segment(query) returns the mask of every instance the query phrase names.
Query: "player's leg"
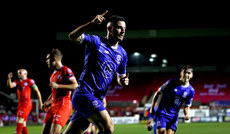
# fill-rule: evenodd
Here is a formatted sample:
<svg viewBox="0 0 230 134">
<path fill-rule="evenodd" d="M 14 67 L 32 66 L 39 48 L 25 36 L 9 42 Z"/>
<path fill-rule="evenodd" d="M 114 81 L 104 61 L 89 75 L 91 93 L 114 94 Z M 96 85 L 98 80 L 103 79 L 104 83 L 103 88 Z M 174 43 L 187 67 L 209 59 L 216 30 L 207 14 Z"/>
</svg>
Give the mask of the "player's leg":
<svg viewBox="0 0 230 134">
<path fill-rule="evenodd" d="M 50 130 L 51 134 L 60 134 L 62 129 L 62 126 L 60 124 L 52 123 L 51 128 Z"/>
<path fill-rule="evenodd" d="M 51 134 L 60 134 L 62 129 L 66 124 L 69 118 L 72 111 L 72 103 L 70 103 L 66 102 L 66 103 L 63 104 L 65 105 L 61 104 L 56 106 L 56 110 L 53 116 L 53 119 L 51 127 Z"/>
<path fill-rule="evenodd" d="M 43 122 L 42 134 L 50 134 L 51 127 L 53 118 L 53 115 L 52 115 L 54 108 L 50 108 L 50 109 L 46 115 Z"/>
<path fill-rule="evenodd" d="M 177 128 L 178 119 L 176 117 L 176 119 L 169 121 L 171 122 L 167 124 L 166 131 L 167 134 L 174 134 L 176 132 Z"/>
<path fill-rule="evenodd" d="M 114 130 L 114 125 L 112 120 L 110 116 L 107 111 L 108 110 L 103 110 L 101 111 L 96 113 L 89 117 L 88 120 L 93 123 L 93 124 L 97 126 L 101 133 L 106 134 L 112 134 Z"/>
<path fill-rule="evenodd" d="M 96 125 L 92 124 L 92 130 L 93 134 L 98 134 L 99 130 Z"/>
<path fill-rule="evenodd" d="M 91 134 L 92 130 L 92 123 L 90 123 L 88 127 L 85 131 L 85 134 Z"/>
<path fill-rule="evenodd" d="M 166 134 L 174 134 L 174 130 L 170 129 L 167 129 L 166 132 Z"/>
<path fill-rule="evenodd" d="M 77 121 L 73 122 L 71 120 L 63 133 L 64 134 L 82 134 L 83 131 L 81 127 L 82 125 L 80 121 Z"/>
<path fill-rule="evenodd" d="M 156 129 L 156 134 L 166 134 L 166 129 L 167 123 L 169 120 L 168 119 L 164 117 L 165 116 L 161 114 L 157 114 L 155 118 L 155 123 L 156 127 L 155 125 Z"/>
<path fill-rule="evenodd" d="M 156 134 L 166 134 L 166 128 L 159 128 L 157 129 L 156 130 Z"/>
<path fill-rule="evenodd" d="M 15 134 L 20 134 L 21 133 L 23 128 L 24 118 L 18 117 L 16 119 L 16 129 Z"/>
<path fill-rule="evenodd" d="M 44 123 L 43 126 L 42 130 L 42 134 L 50 134 L 51 127 L 51 123 L 47 122 L 48 123 Z"/>
<path fill-rule="evenodd" d="M 24 121 L 23 124 L 22 134 L 28 134 L 27 126 L 26 125 L 26 121 Z"/>
</svg>

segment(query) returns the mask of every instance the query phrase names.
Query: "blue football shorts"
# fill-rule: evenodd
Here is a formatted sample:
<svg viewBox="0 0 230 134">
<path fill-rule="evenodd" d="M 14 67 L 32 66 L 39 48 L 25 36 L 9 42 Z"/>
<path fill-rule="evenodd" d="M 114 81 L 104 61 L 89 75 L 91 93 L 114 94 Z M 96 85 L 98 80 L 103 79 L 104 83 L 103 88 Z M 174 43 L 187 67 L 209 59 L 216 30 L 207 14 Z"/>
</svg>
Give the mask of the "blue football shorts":
<svg viewBox="0 0 230 134">
<path fill-rule="evenodd" d="M 73 115 L 71 119 L 71 122 L 80 121 L 82 125 L 83 131 L 85 127 L 87 128 L 89 124 L 87 118 L 94 114 L 103 110 L 106 110 L 104 106 L 103 105 L 103 100 L 100 100 L 93 95 L 89 92 L 85 90 L 79 89 L 79 86 L 75 91 L 72 97 L 72 103 L 73 107 L 76 111 Z"/>
<path fill-rule="evenodd" d="M 155 124 L 157 129 L 163 128 L 170 129 L 174 130 L 176 133 L 177 128 L 177 124 L 178 120 L 176 116 L 176 118 L 171 118 L 173 117 L 166 116 L 162 114 L 157 114 L 155 118 Z"/>
</svg>

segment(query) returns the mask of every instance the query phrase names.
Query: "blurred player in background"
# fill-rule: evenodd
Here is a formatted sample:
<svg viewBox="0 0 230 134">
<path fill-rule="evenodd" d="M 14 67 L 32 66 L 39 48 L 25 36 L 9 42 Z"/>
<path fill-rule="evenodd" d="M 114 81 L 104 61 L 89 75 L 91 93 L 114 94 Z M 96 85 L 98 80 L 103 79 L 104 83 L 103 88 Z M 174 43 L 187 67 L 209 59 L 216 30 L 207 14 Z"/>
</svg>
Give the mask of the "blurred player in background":
<svg viewBox="0 0 230 134">
<path fill-rule="evenodd" d="M 73 41 L 85 45 L 85 61 L 83 71 L 79 80 L 79 86 L 75 91 L 73 95 L 73 106 L 76 110 L 75 114 L 72 117 L 71 121 L 64 132 L 66 134 L 79 134 L 83 132 L 88 127 L 90 122 L 97 126 L 100 131 L 99 133 L 108 134 L 113 133 L 114 129 L 114 125 L 112 119 L 103 105 L 103 100 L 106 95 L 109 85 L 115 76 L 117 76 L 117 80 L 119 85 L 125 86 L 129 84 L 128 74 L 126 74 L 127 54 L 126 52 L 119 43 L 124 38 L 126 27 L 125 18 L 115 15 L 111 16 L 108 20 L 107 27 L 107 37 L 100 37 L 96 35 L 92 35 L 84 34 L 87 30 L 95 26 L 102 24 L 105 20 L 104 15 L 109 11 L 105 11 L 105 12 L 97 16 L 91 21 L 78 27 L 69 34 L 69 38 Z"/>
<path fill-rule="evenodd" d="M 42 109 L 42 100 L 40 92 L 38 88 L 33 79 L 27 78 L 28 73 L 26 69 L 19 69 L 18 72 L 18 79 L 16 79 L 13 83 L 12 81 L 13 73 L 11 72 L 8 74 L 7 85 L 10 88 L 17 88 L 18 105 L 17 110 L 16 129 L 15 134 L 20 134 L 22 131 L 22 134 L 28 134 L 28 131 L 26 126 L 27 118 L 30 113 L 32 109 L 31 89 L 32 88 L 35 93 L 37 98 L 38 98 L 39 104 L 39 108 Z"/>
<path fill-rule="evenodd" d="M 151 113 L 150 112 L 151 107 L 148 107 L 147 111 L 146 112 L 148 119 L 146 126 L 146 127 L 150 134 L 152 130 L 153 132 L 153 134 L 156 134 L 156 126 L 154 121 L 155 117 L 156 116 Z"/>
<path fill-rule="evenodd" d="M 175 133 L 177 129 L 178 115 L 180 109 L 183 103 L 185 103 L 184 112 L 185 116 L 185 120 L 189 120 L 190 119 L 189 114 L 190 107 L 192 103 L 192 100 L 194 96 L 195 92 L 194 88 L 190 85 L 189 81 L 193 76 L 193 69 L 190 65 L 187 65 L 183 66 L 180 72 L 180 78 L 168 80 L 167 82 L 162 85 L 154 95 L 151 108 L 149 112 L 155 115 L 155 122 L 157 130 L 156 129 L 157 134 L 173 134 Z"/>
<path fill-rule="evenodd" d="M 48 98 L 44 103 L 43 107 L 43 111 L 47 112 L 44 122 L 42 133 L 45 134 L 60 134 L 62 129 L 65 125 L 69 118 L 72 110 L 72 107 L 71 92 L 75 90 L 78 85 L 77 81 L 71 69 L 67 67 L 62 64 L 62 59 L 63 55 L 59 49 L 52 49 L 52 50 L 48 55 L 47 53 L 46 62 L 49 68 L 53 69 L 54 71 L 50 76 L 50 80 L 51 94 Z"/>
</svg>

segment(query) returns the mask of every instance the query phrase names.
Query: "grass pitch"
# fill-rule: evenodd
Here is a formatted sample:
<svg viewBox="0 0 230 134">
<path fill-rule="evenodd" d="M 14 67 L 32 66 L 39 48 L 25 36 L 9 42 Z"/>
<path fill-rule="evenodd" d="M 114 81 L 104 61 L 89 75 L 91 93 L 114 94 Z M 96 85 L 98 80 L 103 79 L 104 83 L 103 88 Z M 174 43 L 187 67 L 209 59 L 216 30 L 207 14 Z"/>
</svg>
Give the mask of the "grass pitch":
<svg viewBox="0 0 230 134">
<path fill-rule="evenodd" d="M 229 133 L 230 131 L 230 123 L 179 123 L 178 126 L 177 133 L 175 134 L 212 134 Z M 145 124 L 124 124 L 122 125 L 115 125 L 115 130 L 114 134 L 150 134 L 145 127 Z M 13 134 L 15 131 L 16 126 L 3 126 L 5 127 L 0 127 L 0 134 Z M 33 126 L 28 126 L 28 133 L 31 134 L 41 134 L 42 126 L 43 125 L 35 125 Z"/>
</svg>

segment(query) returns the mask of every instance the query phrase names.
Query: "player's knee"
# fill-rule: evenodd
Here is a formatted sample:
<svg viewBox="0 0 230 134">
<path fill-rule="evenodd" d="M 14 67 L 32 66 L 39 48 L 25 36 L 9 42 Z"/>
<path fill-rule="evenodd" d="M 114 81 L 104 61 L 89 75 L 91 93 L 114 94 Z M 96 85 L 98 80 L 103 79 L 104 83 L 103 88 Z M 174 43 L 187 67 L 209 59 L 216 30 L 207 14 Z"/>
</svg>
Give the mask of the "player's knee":
<svg viewBox="0 0 230 134">
<path fill-rule="evenodd" d="M 24 118 L 18 117 L 17 116 L 16 123 L 22 123 L 24 126 Z"/>
<path fill-rule="evenodd" d="M 109 127 L 104 128 L 104 134 L 112 134 L 114 131 L 114 125 L 113 124 L 111 125 L 107 126 Z"/>
<path fill-rule="evenodd" d="M 51 128 L 50 133 L 53 134 L 60 134 L 61 132 L 62 127 L 60 126 L 56 126 L 54 124 Z"/>
</svg>

